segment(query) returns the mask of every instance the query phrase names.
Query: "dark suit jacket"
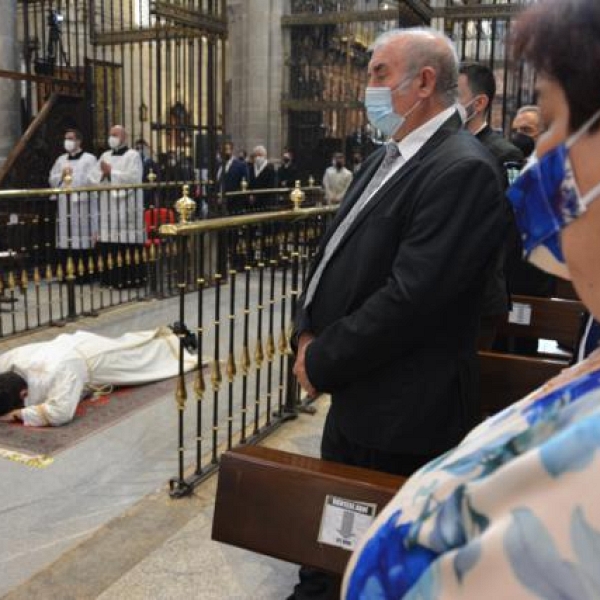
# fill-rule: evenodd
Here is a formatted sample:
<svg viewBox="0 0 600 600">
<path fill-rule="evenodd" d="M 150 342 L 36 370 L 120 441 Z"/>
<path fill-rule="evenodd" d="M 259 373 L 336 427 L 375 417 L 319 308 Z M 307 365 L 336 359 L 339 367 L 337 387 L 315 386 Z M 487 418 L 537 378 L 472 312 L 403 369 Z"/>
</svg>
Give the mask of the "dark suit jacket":
<svg viewBox="0 0 600 600">
<path fill-rule="evenodd" d="M 514 252 L 514 246 L 519 237 L 508 200 L 505 198 L 505 208 L 510 225 L 510 231 L 491 268 L 487 284 L 484 293 L 482 312 L 483 316 L 494 316 L 507 314 L 509 307 L 509 286 L 507 282 L 507 263 Z M 520 150 L 488 125 L 475 136 L 486 147 L 495 158 L 504 178 L 506 187 L 508 183 L 505 165 L 509 163 L 523 165 L 524 157 Z"/>
<path fill-rule="evenodd" d="M 460 130 L 460 120 L 455 114 L 376 194 L 349 229 L 325 271 L 309 309 L 303 310 L 304 297 L 300 296 L 296 318 L 296 334 L 311 330 L 317 337 L 307 348 L 306 365 L 309 378 L 318 391 L 331 392 L 333 416 L 348 439 L 365 447 L 391 452 L 428 455 L 446 450 L 456 444 L 473 423 L 476 410 L 477 371 L 475 347 L 484 274 L 504 235 L 503 182 L 491 156 L 471 134 Z M 355 178 L 316 256 L 316 265 L 332 232 L 358 198 L 383 159 L 384 149 L 379 149 L 366 160 L 360 175 Z"/>
<path fill-rule="evenodd" d="M 249 164 L 249 189 L 269 189 L 275 187 L 275 182 L 276 178 L 274 166 L 269 162 L 263 169 L 257 177 L 255 175 L 254 166 Z"/>
<path fill-rule="evenodd" d="M 225 171 L 225 163 L 223 167 L 220 180 L 221 188 L 225 193 L 241 190 L 241 183 L 244 178 L 247 182 L 249 178 L 247 165 L 244 161 L 234 158 L 230 166 L 229 170 Z"/>
<path fill-rule="evenodd" d="M 524 157 L 522 151 L 505 138 L 499 133 L 495 131 L 488 125 L 475 136 L 481 141 L 495 157 L 501 167 L 510 162 L 522 164 L 524 161 Z"/>
</svg>

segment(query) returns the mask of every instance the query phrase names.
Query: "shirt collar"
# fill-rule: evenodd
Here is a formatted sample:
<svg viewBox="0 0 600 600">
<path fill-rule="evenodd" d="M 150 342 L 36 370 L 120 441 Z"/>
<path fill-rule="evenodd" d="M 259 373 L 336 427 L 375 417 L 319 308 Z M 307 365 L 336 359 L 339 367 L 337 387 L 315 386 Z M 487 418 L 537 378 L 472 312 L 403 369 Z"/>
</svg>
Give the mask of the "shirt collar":
<svg viewBox="0 0 600 600">
<path fill-rule="evenodd" d="M 422 147 L 437 131 L 442 126 L 444 122 L 452 116 L 456 110 L 453 105 L 435 116 L 419 127 L 411 132 L 397 144 L 404 163 L 411 159 Z"/>
<path fill-rule="evenodd" d="M 476 136 L 478 135 L 488 127 L 488 125 L 487 121 L 484 121 L 480 128 L 477 131 L 473 132 L 473 135 Z"/>
</svg>

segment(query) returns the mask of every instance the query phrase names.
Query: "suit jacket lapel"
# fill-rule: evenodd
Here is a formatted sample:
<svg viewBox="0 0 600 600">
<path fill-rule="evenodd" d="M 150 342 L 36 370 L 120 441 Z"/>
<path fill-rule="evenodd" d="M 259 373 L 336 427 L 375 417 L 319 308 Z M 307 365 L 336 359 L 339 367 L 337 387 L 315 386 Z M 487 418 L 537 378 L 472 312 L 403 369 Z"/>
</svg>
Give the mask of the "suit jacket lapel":
<svg viewBox="0 0 600 600">
<path fill-rule="evenodd" d="M 428 154 L 450 135 L 459 129 L 461 123 L 458 115 L 451 115 L 434 134 L 420 149 L 412 158 L 399 168 L 397 172 L 392 176 L 376 191 L 371 199 L 367 204 L 360 212 L 345 234 L 338 246 L 336 252 L 341 248 L 346 241 L 370 213 L 385 197 L 388 191 L 413 171 L 419 164 L 424 156 Z M 371 176 L 375 173 L 372 171 Z"/>
</svg>

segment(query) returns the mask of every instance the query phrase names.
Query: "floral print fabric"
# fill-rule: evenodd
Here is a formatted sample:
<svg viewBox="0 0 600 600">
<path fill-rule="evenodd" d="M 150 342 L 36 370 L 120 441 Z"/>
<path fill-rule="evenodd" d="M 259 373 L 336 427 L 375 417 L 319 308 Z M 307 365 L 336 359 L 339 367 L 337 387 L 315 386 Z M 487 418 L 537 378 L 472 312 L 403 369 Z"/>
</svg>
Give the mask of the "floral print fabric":
<svg viewBox="0 0 600 600">
<path fill-rule="evenodd" d="M 350 600 L 387 598 L 416 600 L 469 598 L 478 599 L 537 598 L 582 600 L 600 598 L 600 386 L 600 352 L 562 374 L 520 402 L 502 411 L 473 430 L 459 446 L 424 467 L 410 478 L 377 519 L 353 555 L 345 577 L 343 595 Z"/>
</svg>

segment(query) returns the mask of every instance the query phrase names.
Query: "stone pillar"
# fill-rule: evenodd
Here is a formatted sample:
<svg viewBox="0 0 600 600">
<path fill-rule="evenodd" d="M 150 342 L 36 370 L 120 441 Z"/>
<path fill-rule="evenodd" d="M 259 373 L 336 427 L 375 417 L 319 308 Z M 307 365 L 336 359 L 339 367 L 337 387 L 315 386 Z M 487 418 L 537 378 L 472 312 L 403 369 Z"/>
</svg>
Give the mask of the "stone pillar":
<svg viewBox="0 0 600 600">
<path fill-rule="evenodd" d="M 4 78 L 0 78 L 0 166 L 20 136 L 20 127 L 19 82 Z M 18 53 L 16 32 L 17 28 L 17 15 L 16 0 L 2 0 L 2 6 L 0 22 L 0 69 L 18 71 Z"/>
<path fill-rule="evenodd" d="M 238 149 L 243 148 L 250 152 L 254 146 L 261 144 L 267 147 L 270 158 L 279 158 L 281 151 L 281 102 L 283 70 L 283 56 L 281 19 L 287 3 L 280 0 L 263 0 L 259 2 L 248 2 L 244 0 L 229 0 L 229 46 L 227 79 L 231 82 L 230 86 L 231 94 L 228 110 L 229 133 Z"/>
</svg>

